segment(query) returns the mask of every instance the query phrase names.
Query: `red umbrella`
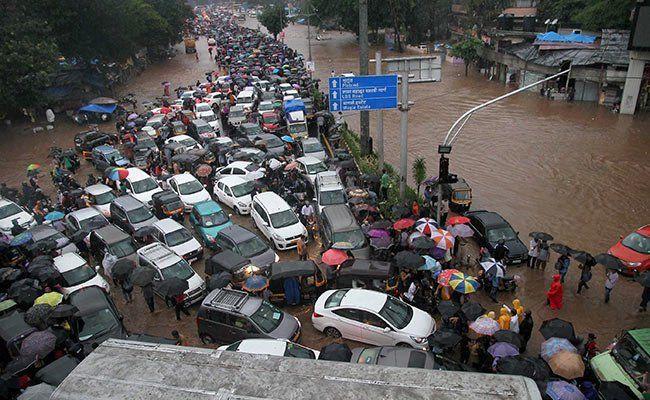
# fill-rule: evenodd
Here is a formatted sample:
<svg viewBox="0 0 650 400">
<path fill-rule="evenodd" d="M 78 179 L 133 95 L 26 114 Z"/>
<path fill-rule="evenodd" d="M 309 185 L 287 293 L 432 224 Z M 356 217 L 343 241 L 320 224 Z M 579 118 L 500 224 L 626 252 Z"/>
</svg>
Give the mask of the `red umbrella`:
<svg viewBox="0 0 650 400">
<path fill-rule="evenodd" d="M 461 272 L 455 269 L 447 269 L 441 271 L 437 279 L 439 284 L 443 286 L 449 286 L 449 282 L 451 278 L 454 273 L 458 273 Z"/>
<path fill-rule="evenodd" d="M 348 259 L 346 252 L 341 250 L 335 249 L 329 249 L 322 254 L 322 262 L 330 266 L 334 266 L 339 265 L 344 262 Z"/>
<path fill-rule="evenodd" d="M 465 224 L 470 222 L 470 219 L 466 217 L 462 216 L 454 216 L 447 219 L 447 225 L 450 225 Z"/>
<path fill-rule="evenodd" d="M 413 226 L 415 222 L 413 219 L 407 218 L 403 218 L 398 220 L 393 224 L 393 228 L 396 230 L 401 230 L 408 229 Z"/>
</svg>

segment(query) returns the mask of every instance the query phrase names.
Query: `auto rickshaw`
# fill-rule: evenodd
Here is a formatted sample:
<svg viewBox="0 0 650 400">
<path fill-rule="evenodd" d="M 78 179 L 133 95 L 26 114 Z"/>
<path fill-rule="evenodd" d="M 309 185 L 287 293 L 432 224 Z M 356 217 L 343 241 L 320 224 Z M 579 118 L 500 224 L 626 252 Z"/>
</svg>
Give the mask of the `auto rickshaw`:
<svg viewBox="0 0 650 400">
<path fill-rule="evenodd" d="M 326 267 L 322 269 L 312 261 L 288 261 L 272 263 L 269 278 L 269 289 L 271 293 L 270 300 L 273 302 L 280 302 L 285 301 L 285 279 L 296 278 L 300 285 L 300 296 L 301 300 L 315 300 L 319 293 L 322 293 L 317 289 L 323 287 L 323 292 L 328 282 L 329 269 Z"/>
<path fill-rule="evenodd" d="M 136 167 L 142 169 L 146 169 L 150 157 L 152 153 L 151 148 L 143 145 L 135 145 L 132 149 L 133 154 L 132 157 L 132 164 Z"/>
<path fill-rule="evenodd" d="M 184 40 L 185 52 L 189 54 L 190 53 L 194 53 L 197 51 L 196 48 L 196 42 L 195 38 L 189 36 L 184 38 Z"/>
<path fill-rule="evenodd" d="M 195 154 L 183 153 L 181 154 L 177 154 L 171 157 L 171 164 L 178 164 L 181 172 L 188 172 L 192 173 L 198 166 L 202 164 L 201 157 Z"/>
<path fill-rule="evenodd" d="M 153 212 L 156 217 L 160 219 L 171 218 L 179 221 L 183 221 L 184 215 L 184 206 L 179 196 L 173 190 L 163 190 L 163 191 L 153 194 L 152 201 Z"/>
<path fill-rule="evenodd" d="M 187 133 L 187 126 L 180 121 L 173 121 L 170 123 L 170 127 L 173 135 L 186 135 Z"/>
<path fill-rule="evenodd" d="M 374 260 L 355 259 L 351 266 L 343 267 L 335 272 L 336 280 L 335 284 L 337 288 L 362 288 L 372 290 L 381 291 L 385 291 L 385 281 L 393 275 L 393 268 L 390 262 Z"/>
<path fill-rule="evenodd" d="M 453 182 L 440 184 L 442 189 L 442 198 L 448 200 L 450 210 L 459 213 L 461 213 L 469 210 L 472 202 L 472 194 L 470 186 L 464 179 L 452 174 L 450 180 Z M 437 193 L 437 185 L 440 185 L 437 181 L 431 185 L 433 193 Z"/>
<path fill-rule="evenodd" d="M 209 150 L 204 148 L 205 149 L 192 149 L 186 152 L 185 154 L 194 155 L 199 157 L 199 162 L 202 164 L 209 164 L 209 165 L 213 164 L 216 160 L 214 153 Z"/>
<path fill-rule="evenodd" d="M 236 253 L 230 250 L 225 250 L 211 256 L 205 263 L 205 274 L 210 275 L 217 274 L 221 272 L 229 272 L 232 276 L 232 282 L 233 286 L 240 287 L 244 284 L 247 278 L 261 271 L 259 267 L 252 265 L 249 259 L 247 259 Z"/>
</svg>

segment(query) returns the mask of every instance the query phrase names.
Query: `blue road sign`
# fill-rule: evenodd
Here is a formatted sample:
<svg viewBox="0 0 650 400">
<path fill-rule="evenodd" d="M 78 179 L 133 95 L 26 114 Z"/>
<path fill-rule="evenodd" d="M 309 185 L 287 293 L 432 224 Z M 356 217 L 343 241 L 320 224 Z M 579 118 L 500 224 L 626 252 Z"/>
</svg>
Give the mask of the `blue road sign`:
<svg viewBox="0 0 650 400">
<path fill-rule="evenodd" d="M 335 77 L 329 78 L 329 106 L 330 112 L 349 111 L 365 111 L 397 108 L 398 100 L 398 79 L 397 75 L 373 75 L 369 76 L 341 77 Z"/>
</svg>

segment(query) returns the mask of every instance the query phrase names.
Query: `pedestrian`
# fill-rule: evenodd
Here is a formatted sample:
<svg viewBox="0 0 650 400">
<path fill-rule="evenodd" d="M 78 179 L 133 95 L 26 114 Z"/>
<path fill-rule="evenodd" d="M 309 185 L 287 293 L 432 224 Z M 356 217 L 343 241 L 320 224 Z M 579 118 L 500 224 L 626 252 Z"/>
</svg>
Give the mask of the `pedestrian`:
<svg viewBox="0 0 650 400">
<path fill-rule="evenodd" d="M 642 298 L 641 302 L 639 306 L 639 312 L 646 312 L 647 310 L 647 306 L 650 301 L 650 287 L 644 287 L 644 289 L 642 293 Z"/>
<path fill-rule="evenodd" d="M 414 219 L 416 219 L 417 220 L 420 216 L 420 208 L 418 203 L 415 199 L 412 204 L 412 212 Z"/>
<path fill-rule="evenodd" d="M 536 264 L 539 253 L 539 241 L 535 238 L 531 238 L 529 246 L 529 251 L 528 253 L 529 257 L 527 261 L 527 264 L 529 268 L 535 268 L 535 264 Z"/>
<path fill-rule="evenodd" d="M 309 201 L 305 201 L 305 202 L 301 209 L 301 215 L 307 225 L 311 225 L 313 219 L 314 213 L 314 209 L 310 202 Z"/>
<path fill-rule="evenodd" d="M 498 319 L 498 322 L 501 330 L 509 330 L 510 328 L 510 324 L 511 318 L 507 308 L 505 307 L 501 307 L 500 311 L 500 315 Z"/>
<path fill-rule="evenodd" d="M 589 360 L 594 357 L 598 354 L 598 350 L 596 342 L 597 337 L 593 333 L 589 333 L 587 342 L 585 344 L 582 356 Z"/>
<path fill-rule="evenodd" d="M 489 295 L 490 298 L 493 302 L 498 303 L 497 294 L 499 286 L 499 279 L 501 279 L 495 273 L 492 277 L 491 281 L 491 285 Z"/>
<path fill-rule="evenodd" d="M 531 311 L 525 311 L 522 319 L 519 323 L 519 333 L 523 340 L 521 351 L 521 353 L 525 352 L 528 342 L 532 334 L 534 323 L 532 316 Z"/>
<path fill-rule="evenodd" d="M 589 289 L 589 287 L 587 283 L 591 280 L 592 276 L 592 272 L 591 271 L 592 265 L 589 265 L 592 263 L 587 262 L 584 264 L 582 264 L 578 267 L 581 271 L 580 275 L 580 279 L 577 290 L 577 294 L 580 294 L 582 289 L 584 288 Z"/>
<path fill-rule="evenodd" d="M 520 329 L 519 324 L 519 316 L 516 309 L 512 309 L 510 312 L 511 314 L 509 331 L 510 330 L 514 332 L 519 333 Z"/>
<path fill-rule="evenodd" d="M 538 258 L 536 263 L 536 267 L 544 270 L 546 267 L 547 262 L 549 258 L 549 246 L 547 242 L 548 241 L 542 241 L 539 245 L 539 249 Z"/>
<path fill-rule="evenodd" d="M 306 245 L 302 237 L 299 237 L 297 241 L 297 247 L 296 245 L 297 252 L 301 261 L 306 261 L 308 256 L 308 253 Z"/>
<path fill-rule="evenodd" d="M 184 335 L 180 334 L 177 330 L 172 330 L 171 334 L 173 338 L 176 342 L 175 344 L 179 346 L 188 346 L 188 344 L 187 340 Z"/>
<path fill-rule="evenodd" d="M 125 278 L 119 280 L 119 282 L 118 282 L 122 292 L 122 294 L 127 304 L 131 303 L 133 299 L 132 296 L 133 286 L 131 282 L 130 281 L 129 277 L 125 277 Z"/>
<path fill-rule="evenodd" d="M 563 287 L 561 282 L 561 278 L 559 274 L 555 274 L 553 277 L 553 281 L 547 294 L 547 303 L 552 310 L 561 310 L 562 306 L 563 294 Z"/>
<path fill-rule="evenodd" d="M 449 200 L 447 199 L 442 199 L 441 203 L 440 204 L 440 220 L 439 222 L 440 226 L 445 226 L 446 220 L 450 209 L 449 208 Z"/>
<path fill-rule="evenodd" d="M 11 233 L 12 237 L 15 237 L 22 233 L 26 230 L 25 228 L 18 224 L 18 220 L 17 218 L 12 220 L 12 225 L 10 233 Z"/>
<path fill-rule="evenodd" d="M 492 253 L 493 258 L 497 261 L 501 262 L 504 261 L 507 256 L 509 252 L 509 248 L 505 245 L 505 243 L 504 239 L 499 239 L 499 240 Z"/>
<path fill-rule="evenodd" d="M 561 282 L 564 283 L 566 274 L 567 274 L 569 269 L 570 263 L 570 258 L 566 255 L 562 254 L 558 259 L 556 262 L 555 267 L 561 277 Z"/>
<path fill-rule="evenodd" d="M 380 187 L 381 199 L 379 200 L 386 201 L 388 198 L 388 191 L 390 183 L 390 177 L 388 174 L 386 169 L 382 169 L 382 175 L 380 179 Z"/>
<path fill-rule="evenodd" d="M 181 320 L 180 313 L 183 312 L 186 316 L 190 316 L 185 304 L 185 297 L 186 297 L 184 293 L 182 293 L 172 297 L 172 303 L 174 306 L 175 315 L 177 320 Z"/>
<path fill-rule="evenodd" d="M 151 283 L 148 284 L 142 287 L 142 293 L 145 301 L 150 311 L 150 313 L 153 313 L 155 309 L 154 297 L 153 286 Z"/>
<path fill-rule="evenodd" d="M 519 299 L 514 299 L 512 302 L 513 306 L 513 309 L 517 311 L 517 315 L 521 318 L 524 312 L 524 308 L 522 305 L 521 307 L 521 303 Z"/>
<path fill-rule="evenodd" d="M 608 303 L 610 299 L 611 292 L 614 287 L 616 284 L 619 278 L 617 271 L 613 270 L 607 270 L 606 274 L 605 287 L 605 303 Z"/>
<path fill-rule="evenodd" d="M 112 268 L 116 262 L 118 258 L 107 251 L 104 256 L 102 261 L 102 265 L 105 277 L 113 279 L 112 278 Z"/>
</svg>

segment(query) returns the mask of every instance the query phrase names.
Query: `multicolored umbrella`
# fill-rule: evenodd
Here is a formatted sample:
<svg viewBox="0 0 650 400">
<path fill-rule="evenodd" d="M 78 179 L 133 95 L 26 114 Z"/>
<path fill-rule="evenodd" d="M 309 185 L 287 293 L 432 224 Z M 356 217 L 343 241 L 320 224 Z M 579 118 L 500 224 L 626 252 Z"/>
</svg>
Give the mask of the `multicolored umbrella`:
<svg viewBox="0 0 650 400">
<path fill-rule="evenodd" d="M 393 228 L 396 230 L 403 230 L 411 228 L 415 223 L 416 222 L 412 219 L 408 218 L 403 218 L 398 220 L 393 224 Z"/>
<path fill-rule="evenodd" d="M 459 273 L 461 272 L 455 269 L 447 269 L 441 271 L 437 279 L 438 284 L 442 285 L 443 286 L 449 286 L 449 281 L 454 273 Z"/>
<path fill-rule="evenodd" d="M 586 398 L 579 388 L 565 381 L 560 380 L 548 382 L 546 389 L 546 394 L 553 400 L 586 400 Z"/>
<path fill-rule="evenodd" d="M 554 355 L 548 360 L 548 364 L 554 374 L 569 380 L 579 378 L 584 375 L 585 366 L 581 356 L 579 354 L 563 350 Z"/>
<path fill-rule="evenodd" d="M 540 355 L 544 360 L 548 362 L 553 356 L 561 351 L 567 351 L 577 353 L 577 349 L 571 343 L 568 339 L 564 338 L 552 337 L 545 341 L 541 345 L 541 350 Z"/>
<path fill-rule="evenodd" d="M 55 221 L 63 219 L 65 217 L 65 213 L 64 213 L 60 211 L 52 211 L 45 215 L 44 219 L 47 221 Z"/>
<path fill-rule="evenodd" d="M 454 290 L 462 294 L 467 294 L 471 293 L 476 292 L 480 286 L 479 282 L 473 277 L 460 272 L 451 275 L 449 281 L 449 286 Z"/>
<path fill-rule="evenodd" d="M 32 163 L 27 166 L 27 171 L 30 172 L 39 170 L 41 167 L 41 165 L 37 163 Z"/>
<path fill-rule="evenodd" d="M 421 218 L 415 222 L 415 229 L 425 235 L 432 235 L 433 232 L 439 228 L 439 227 L 436 221 L 430 218 L 425 217 Z"/>
<path fill-rule="evenodd" d="M 498 261 L 493 258 L 490 258 L 485 261 L 481 262 L 481 266 L 485 272 L 486 276 L 491 277 L 496 276 L 500 278 L 504 276 L 506 267 L 502 263 Z"/>
<path fill-rule="evenodd" d="M 459 237 L 466 238 L 471 237 L 474 235 L 474 231 L 467 225 L 463 224 L 458 224 L 456 225 L 448 226 L 448 231 L 455 237 Z"/>
<path fill-rule="evenodd" d="M 336 249 L 329 249 L 322 254 L 322 262 L 330 266 L 334 266 L 339 265 L 346 261 L 348 257 L 347 253 L 344 251 Z"/>
<path fill-rule="evenodd" d="M 466 224 L 470 222 L 470 219 L 466 217 L 457 215 L 458 216 L 453 216 L 447 219 L 446 223 L 449 225 Z"/>
<path fill-rule="evenodd" d="M 482 335 L 491 336 L 500 329 L 499 323 L 495 320 L 488 317 L 483 316 L 478 318 L 473 322 L 469 326 L 470 329 L 476 333 Z"/>
<path fill-rule="evenodd" d="M 431 232 L 431 237 L 435 242 L 437 247 L 446 250 L 452 249 L 454 245 L 455 239 L 450 232 L 442 229 L 437 229 Z"/>
<path fill-rule="evenodd" d="M 119 167 L 114 167 L 107 173 L 107 177 L 112 180 L 115 181 L 122 180 L 129 176 L 129 172 L 127 169 Z"/>
</svg>

